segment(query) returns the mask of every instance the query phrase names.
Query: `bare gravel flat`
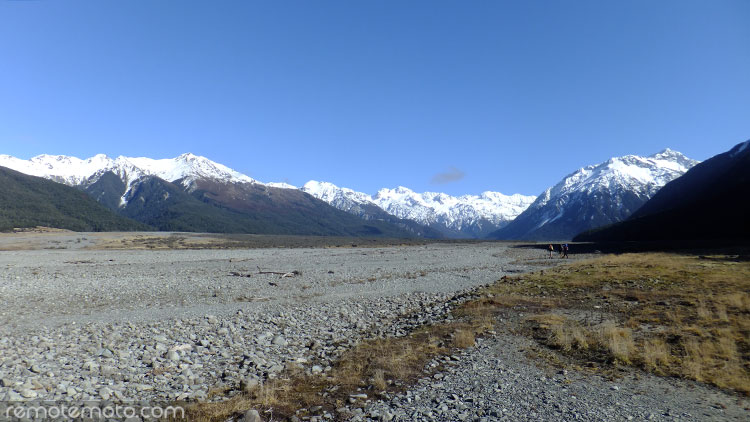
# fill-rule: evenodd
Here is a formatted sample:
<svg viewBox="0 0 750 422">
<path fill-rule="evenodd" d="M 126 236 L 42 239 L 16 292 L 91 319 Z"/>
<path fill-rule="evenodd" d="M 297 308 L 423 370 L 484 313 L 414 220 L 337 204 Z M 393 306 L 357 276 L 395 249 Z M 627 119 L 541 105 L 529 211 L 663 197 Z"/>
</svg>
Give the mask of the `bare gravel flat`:
<svg viewBox="0 0 750 422">
<path fill-rule="evenodd" d="M 3 331 L 73 323 L 140 322 L 214 314 L 227 314 L 242 309 L 265 307 L 271 304 L 312 303 L 371 297 L 386 297 L 414 293 L 448 293 L 495 281 L 507 271 L 524 271 L 531 267 L 524 260 L 539 254 L 535 251 L 511 250 L 501 243 L 436 244 L 376 247 L 351 246 L 353 241 L 337 241 L 332 244 L 346 247 L 235 249 L 148 249 L 101 249 L 100 245 L 111 245 L 118 235 L 68 233 L 60 234 L 6 236 L 0 240 L 0 246 L 16 245 L 18 250 L 0 251 L 0 325 Z M 196 242 L 206 240 L 199 235 L 182 235 Z M 288 277 L 261 272 L 291 272 Z M 284 238 L 275 237 L 283 245 Z M 146 234 L 147 239 L 156 235 Z"/>
</svg>

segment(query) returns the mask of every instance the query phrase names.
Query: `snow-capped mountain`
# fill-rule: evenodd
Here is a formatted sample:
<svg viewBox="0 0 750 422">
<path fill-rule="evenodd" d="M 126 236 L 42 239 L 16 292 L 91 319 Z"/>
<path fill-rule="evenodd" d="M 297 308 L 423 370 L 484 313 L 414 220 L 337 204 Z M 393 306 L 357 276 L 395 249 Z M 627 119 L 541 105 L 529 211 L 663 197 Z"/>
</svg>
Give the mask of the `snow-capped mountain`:
<svg viewBox="0 0 750 422">
<path fill-rule="evenodd" d="M 341 188 L 327 182 L 309 181 L 300 189 L 314 197 L 325 202 L 338 209 L 357 216 L 365 220 L 375 220 L 386 221 L 421 237 L 438 238 L 444 237 L 444 232 L 407 218 L 402 218 L 386 211 L 376 204 L 369 195 L 346 188 Z"/>
<path fill-rule="evenodd" d="M 15 228 L 48 227 L 78 231 L 114 231 L 153 230 L 149 226 L 124 217 L 84 194 L 78 189 L 45 179 L 28 175 L 0 166 L 0 231 L 5 232 Z"/>
<path fill-rule="evenodd" d="M 305 192 L 328 203 L 338 209 L 366 218 L 372 211 L 373 206 L 379 208 L 369 195 L 346 188 L 342 188 L 328 182 L 323 182 L 311 180 L 306 183 L 301 189 Z"/>
<path fill-rule="evenodd" d="M 0 165 L 29 175 L 41 177 L 78 188 L 118 214 L 138 221 L 160 230 L 179 231 L 321 235 L 409 237 L 416 236 L 439 237 L 438 233 L 410 221 L 403 222 L 392 216 L 365 221 L 317 199 L 286 183 L 262 183 L 234 170 L 205 158 L 191 154 L 184 154 L 172 159 L 118 157 L 113 159 L 101 154 L 87 159 L 64 156 L 42 155 L 27 160 L 0 154 Z"/>
<path fill-rule="evenodd" d="M 508 196 L 497 192 L 485 192 L 480 195 L 465 195 L 457 197 L 441 193 L 430 192 L 418 193 L 404 187 L 392 189 L 382 189 L 374 196 L 369 195 L 346 188 L 341 188 L 326 182 L 310 181 L 303 186 L 302 190 L 342 210 L 364 217 L 375 206 L 399 218 L 411 220 L 439 230 L 448 236 L 457 237 L 482 237 L 494 230 L 507 224 L 533 202 L 535 197 L 516 194 Z"/>
<path fill-rule="evenodd" d="M 691 241 L 700 240 L 714 247 L 726 240 L 750 239 L 750 222 L 747 217 L 750 213 L 750 203 L 747 199 L 750 193 L 750 141 L 746 141 L 693 167 L 683 175 L 668 183 L 647 202 L 626 220 L 617 224 L 582 233 L 575 238 L 579 241 L 640 241 L 669 240 Z"/>
<path fill-rule="evenodd" d="M 203 157 L 187 153 L 172 159 L 154 159 L 142 157 L 128 157 L 120 156 L 114 159 L 102 154 L 85 159 L 60 155 L 41 155 L 25 160 L 6 155 L 0 155 L 0 165 L 26 174 L 49 179 L 72 186 L 86 185 L 97 181 L 104 173 L 111 172 L 118 176 L 128 188 L 122 198 L 124 206 L 135 182 L 149 176 L 154 176 L 169 182 L 176 182 L 189 189 L 196 180 L 207 179 L 222 181 L 226 183 L 260 183 L 250 177 Z"/>
<path fill-rule="evenodd" d="M 136 182 L 150 176 L 154 176 L 169 182 L 177 183 L 187 189 L 194 189 L 197 180 L 210 180 L 225 183 L 248 183 L 284 189 L 297 189 L 296 187 L 285 183 L 262 183 L 246 175 L 201 156 L 186 153 L 171 159 L 155 159 L 143 157 L 128 157 L 120 156 L 114 159 L 102 154 L 85 159 L 61 155 L 40 155 L 25 161 L 8 155 L 0 155 L 0 165 L 26 174 L 45 178 L 71 186 L 87 185 L 96 182 L 105 173 L 112 172 L 124 182 L 127 188 L 122 197 L 121 205 L 125 205 Z"/>
<path fill-rule="evenodd" d="M 491 234 L 489 237 L 503 239 L 530 239 L 534 240 L 551 239 L 566 240 L 583 231 L 624 220 L 639 208 L 661 188 L 667 183 L 679 177 L 698 163 L 676 151 L 667 149 L 648 157 L 630 155 L 613 158 L 603 163 L 582 168 L 572 173 L 555 185 L 544 192 L 522 213 L 509 225 Z"/>
<path fill-rule="evenodd" d="M 384 209 L 400 217 L 413 219 L 424 224 L 433 224 L 438 223 L 457 230 L 462 230 L 467 226 L 478 224 L 482 219 L 496 226 L 500 226 L 510 221 L 522 212 L 535 200 L 535 196 L 526 196 L 518 194 L 510 195 L 488 191 L 478 195 L 464 195 L 456 197 L 442 193 L 431 192 L 417 193 L 407 188 L 399 187 L 395 189 L 382 189 L 374 196 L 374 201 Z"/>
</svg>

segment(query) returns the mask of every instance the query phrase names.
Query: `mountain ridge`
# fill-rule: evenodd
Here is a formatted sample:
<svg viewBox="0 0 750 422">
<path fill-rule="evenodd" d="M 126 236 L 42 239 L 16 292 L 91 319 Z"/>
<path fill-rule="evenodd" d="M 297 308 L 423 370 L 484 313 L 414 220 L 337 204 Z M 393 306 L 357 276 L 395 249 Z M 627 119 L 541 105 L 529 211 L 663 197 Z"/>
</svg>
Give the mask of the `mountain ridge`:
<svg viewBox="0 0 750 422">
<path fill-rule="evenodd" d="M 750 223 L 747 217 L 750 213 L 750 202 L 746 200 L 750 193 L 750 141 L 746 141 L 693 167 L 680 177 L 668 183 L 628 219 L 618 223 L 593 229 L 579 234 L 574 239 L 578 241 L 644 241 L 707 240 L 750 239 Z"/>
<path fill-rule="evenodd" d="M 600 226 L 624 220 L 639 208 L 665 184 L 683 174 L 698 162 L 689 158 L 678 152 L 668 148 L 647 157 L 632 155 L 611 158 L 604 162 L 580 168 L 564 177 L 561 181 L 546 190 L 522 213 L 513 222 L 489 235 L 490 238 L 509 240 L 568 240 L 580 232 Z"/>
<path fill-rule="evenodd" d="M 281 234 L 408 237 L 431 235 L 430 231 L 413 225 L 381 220 L 366 221 L 339 210 L 289 185 L 276 183 L 265 184 L 206 158 L 187 153 L 174 158 L 157 160 L 143 157 L 120 157 L 113 159 L 101 154 L 87 159 L 65 156 L 40 155 L 29 160 L 22 160 L 6 155 L 0 157 L 0 165 L 10 165 L 19 170 L 72 186 L 84 191 L 103 204 L 122 215 L 164 230 Z"/>
<path fill-rule="evenodd" d="M 478 195 L 453 196 L 438 192 L 418 193 L 402 186 L 381 189 L 373 196 L 329 183 L 311 180 L 299 188 L 283 183 L 264 183 L 204 157 L 186 153 L 170 159 L 119 156 L 115 159 L 102 154 L 85 159 L 61 155 L 41 155 L 25 160 L 0 154 L 0 164 L 20 171 L 77 187 L 111 209 L 123 215 L 163 229 L 175 230 L 175 223 L 182 229 L 213 227 L 217 230 L 238 230 L 242 232 L 267 232 L 348 235 L 358 233 L 403 236 L 514 239 L 568 239 L 581 231 L 623 220 L 631 215 L 663 186 L 698 163 L 669 148 L 647 157 L 629 155 L 611 158 L 605 162 L 580 168 L 571 173 L 537 197 L 488 191 Z M 214 218 L 213 222 L 202 221 L 201 216 Z"/>
<path fill-rule="evenodd" d="M 347 188 L 339 187 L 331 183 L 312 180 L 303 185 L 302 190 L 340 209 L 365 218 L 377 209 L 399 218 L 410 220 L 437 230 L 450 237 L 480 237 L 509 222 L 532 202 L 535 198 L 518 194 L 510 195 L 489 191 L 476 195 L 452 196 L 444 193 L 434 192 L 417 193 L 403 186 L 391 189 L 385 188 L 381 189 L 373 196 Z"/>
</svg>

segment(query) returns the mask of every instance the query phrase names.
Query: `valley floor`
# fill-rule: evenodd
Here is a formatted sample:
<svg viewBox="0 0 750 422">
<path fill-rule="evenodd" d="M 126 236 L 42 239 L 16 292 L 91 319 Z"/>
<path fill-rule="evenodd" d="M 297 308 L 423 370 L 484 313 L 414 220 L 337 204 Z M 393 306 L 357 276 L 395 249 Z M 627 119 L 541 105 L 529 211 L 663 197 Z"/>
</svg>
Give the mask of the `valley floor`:
<svg viewBox="0 0 750 422">
<path fill-rule="evenodd" d="M 254 248 L 234 243 L 238 239 L 194 235 L 49 233 L 0 235 L 0 397 L 0 401 L 47 400 L 75 402 L 147 400 L 157 402 L 222 400 L 295 373 L 310 377 L 335 373 L 339 359 L 366 338 L 403 338 L 417 327 L 451 318 L 450 310 L 476 296 L 476 289 L 499 279 L 555 266 L 564 260 L 547 260 L 543 250 L 514 248 L 505 243 L 363 244 L 342 238 L 317 247 L 296 242 L 296 248 Z M 502 321 L 523 318 L 510 308 L 510 314 L 497 316 L 498 326 L 477 340 L 477 346 L 433 359 L 431 375 L 394 393 L 376 394 L 369 390 L 335 409 L 307 409 L 298 416 L 320 421 L 323 417 L 386 420 L 696 420 L 748 420 L 747 402 L 739 396 L 694 382 L 633 372 L 617 379 L 572 368 L 563 370 L 531 355 L 542 346 L 512 330 L 506 330 Z M 273 416 L 264 409 L 259 409 L 266 420 Z"/>
</svg>

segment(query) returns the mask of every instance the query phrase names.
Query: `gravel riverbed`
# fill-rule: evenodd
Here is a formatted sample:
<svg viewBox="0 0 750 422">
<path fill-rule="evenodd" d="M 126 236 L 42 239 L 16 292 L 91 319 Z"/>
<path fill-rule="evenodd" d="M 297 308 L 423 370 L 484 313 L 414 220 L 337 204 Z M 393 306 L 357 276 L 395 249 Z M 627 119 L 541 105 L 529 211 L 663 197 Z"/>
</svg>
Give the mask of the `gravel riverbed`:
<svg viewBox="0 0 750 422">
<path fill-rule="evenodd" d="M 515 248 L 503 243 L 445 244 L 359 248 L 280 248 L 231 250 L 91 250 L 92 242 L 85 238 L 64 248 L 0 251 L 0 397 L 0 401 L 47 400 L 65 401 L 206 400 L 210 388 L 247 386 L 273 378 L 292 365 L 311 373 L 325 373 L 339 354 L 363 338 L 379 335 L 400 335 L 413 326 L 441 318 L 448 308 L 446 303 L 507 274 L 532 271 L 559 261 L 542 259 L 545 251 Z M 374 399 L 346 412 L 361 420 L 691 420 L 747 419 L 746 401 L 694 383 L 650 377 L 612 381 L 582 373 L 557 374 L 529 360 L 521 351 L 527 340 L 499 332 L 451 359 L 446 370 L 395 397 Z M 259 272 L 293 273 L 287 277 Z"/>
<path fill-rule="evenodd" d="M 299 365 L 312 372 L 324 372 L 336 355 L 376 329 L 391 325 L 403 315 L 424 314 L 423 323 L 433 313 L 441 313 L 446 300 L 476 286 L 490 283 L 509 271 L 527 271 L 535 251 L 512 249 L 500 243 L 410 246 L 377 248 L 209 250 L 168 250 L 164 251 L 68 249 L 5 251 L 0 254 L 0 362 L 0 400 L 143 400 L 206 399 L 209 387 L 232 386 L 276 376 L 289 365 Z M 298 272 L 288 277 L 258 272 Z"/>
</svg>

